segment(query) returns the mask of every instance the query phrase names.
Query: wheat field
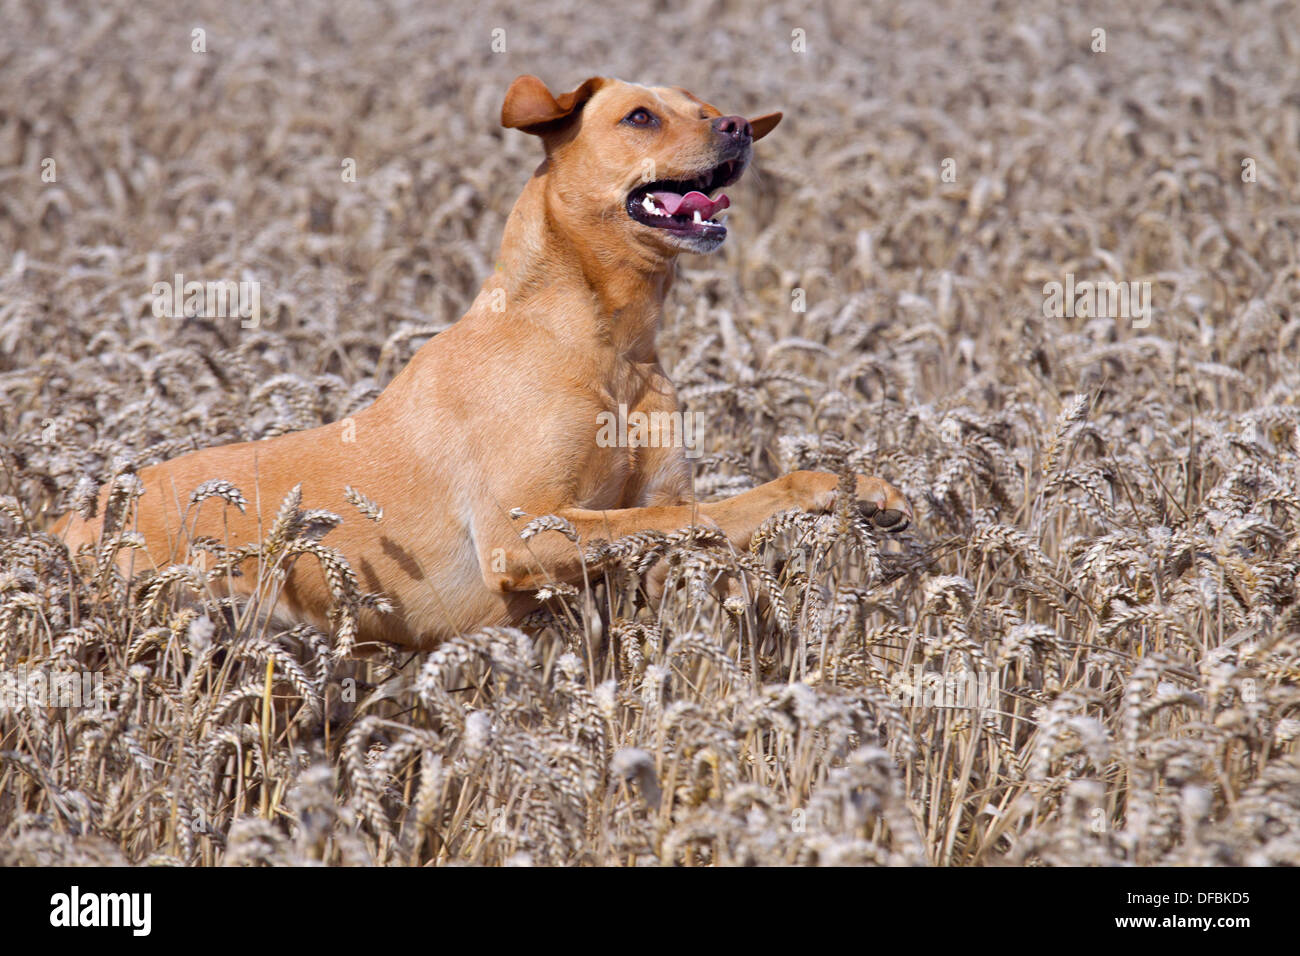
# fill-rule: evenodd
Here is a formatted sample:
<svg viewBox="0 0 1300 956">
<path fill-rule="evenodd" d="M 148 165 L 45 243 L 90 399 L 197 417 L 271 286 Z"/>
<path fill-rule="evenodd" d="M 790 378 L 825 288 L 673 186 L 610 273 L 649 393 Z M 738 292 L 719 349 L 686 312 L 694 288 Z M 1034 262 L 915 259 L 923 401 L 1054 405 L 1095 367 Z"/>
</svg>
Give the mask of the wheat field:
<svg viewBox="0 0 1300 956">
<path fill-rule="evenodd" d="M 99 707 L 54 707 L 0 696 L 0 863 L 511 865 L 1216 865 L 1300 863 L 1300 257 L 1300 13 L 1292 2 L 1091 4 L 1067 14 L 1024 2 L 701 2 L 574 8 L 560 0 L 336 3 L 3 2 L 0 38 L 0 674 L 95 674 Z M 530 71 L 563 90 L 594 74 L 683 86 L 728 111 L 787 113 L 732 196 L 731 237 L 716 256 L 683 258 L 660 338 L 666 369 L 707 426 L 695 483 L 702 496 L 733 494 L 798 466 L 882 474 L 907 492 L 918 519 L 902 536 L 884 536 L 849 515 L 781 514 L 745 554 L 687 532 L 592 544 L 592 588 L 555 587 L 529 627 L 467 634 L 424 654 L 354 647 L 350 626 L 366 597 L 329 543 L 333 523 L 382 519 L 375 489 L 356 488 L 356 512 L 323 518 L 286 501 L 261 547 L 271 597 L 292 553 L 328 565 L 337 603 L 334 629 L 282 628 L 214 590 L 226 557 L 214 541 L 193 541 L 187 563 L 125 581 L 113 557 L 137 544 L 127 532 L 105 542 L 82 572 L 47 528 L 111 481 L 114 507 L 129 515 L 138 468 L 193 448 L 276 435 L 340 419 L 370 402 L 420 345 L 461 314 L 492 267 L 505 215 L 540 156 L 536 140 L 496 125 L 508 81 Z M 259 282 L 261 319 L 156 317 L 151 289 L 174 277 Z M 1045 286 L 1074 280 L 1150 283 L 1146 316 L 1052 315 Z M 217 474 L 197 492 L 236 507 L 240 492 Z M 668 567 L 663 603 L 648 603 L 641 583 L 655 567 Z"/>
</svg>

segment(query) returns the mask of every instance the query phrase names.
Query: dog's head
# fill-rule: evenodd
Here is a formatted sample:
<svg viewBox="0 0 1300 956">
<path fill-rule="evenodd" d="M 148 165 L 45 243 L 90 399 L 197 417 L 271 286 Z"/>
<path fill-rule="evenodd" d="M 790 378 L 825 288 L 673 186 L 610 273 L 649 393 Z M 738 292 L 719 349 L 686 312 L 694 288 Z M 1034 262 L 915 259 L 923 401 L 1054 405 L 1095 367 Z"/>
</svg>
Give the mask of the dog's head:
<svg viewBox="0 0 1300 956">
<path fill-rule="evenodd" d="M 726 114 L 679 88 L 639 86 L 608 78 L 590 78 L 570 92 L 554 96 L 540 79 L 527 75 L 517 78 L 508 90 L 500 118 L 504 127 L 521 129 L 544 139 L 548 160 L 544 169 L 553 212 L 562 208 L 568 221 L 623 231 L 628 241 L 670 257 L 680 251 L 711 252 L 725 240 L 727 229 L 716 217 L 731 204 L 720 190 L 738 180 L 752 157 L 752 143 L 770 132 L 782 118 L 778 111 L 751 120 Z"/>
</svg>

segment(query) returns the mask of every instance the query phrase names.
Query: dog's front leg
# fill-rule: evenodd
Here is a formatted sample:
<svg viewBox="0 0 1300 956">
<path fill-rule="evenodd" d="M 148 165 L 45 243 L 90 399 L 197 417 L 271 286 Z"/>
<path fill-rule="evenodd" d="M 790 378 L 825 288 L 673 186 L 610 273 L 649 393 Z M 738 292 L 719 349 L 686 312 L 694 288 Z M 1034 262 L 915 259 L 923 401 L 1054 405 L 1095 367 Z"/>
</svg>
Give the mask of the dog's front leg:
<svg viewBox="0 0 1300 956">
<path fill-rule="evenodd" d="M 724 501 L 605 510 L 559 507 L 524 509 L 536 514 L 553 514 L 566 520 L 578 535 L 577 543 L 558 533 L 537 534 L 525 541 L 519 537 L 518 529 L 500 516 L 480 516 L 476 543 L 485 580 L 489 588 L 500 593 L 535 590 L 551 583 L 578 583 L 583 579 L 585 546 L 599 539 L 614 540 L 643 530 L 674 531 L 691 526 L 720 529 L 734 548 L 746 549 L 755 531 L 770 515 L 793 508 L 824 513 L 833 507 L 839 479 L 833 474 L 800 470 Z M 912 518 L 911 509 L 900 491 L 880 478 L 859 477 L 856 492 L 858 503 L 880 527 L 893 531 L 904 529 Z"/>
</svg>

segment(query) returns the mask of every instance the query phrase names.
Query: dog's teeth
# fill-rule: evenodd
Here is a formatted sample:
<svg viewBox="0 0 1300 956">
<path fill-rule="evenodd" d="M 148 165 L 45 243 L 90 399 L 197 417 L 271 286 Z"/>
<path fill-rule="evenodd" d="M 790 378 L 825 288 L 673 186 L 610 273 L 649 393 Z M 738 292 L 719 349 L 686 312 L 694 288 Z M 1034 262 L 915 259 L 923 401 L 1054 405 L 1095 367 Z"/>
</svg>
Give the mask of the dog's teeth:
<svg viewBox="0 0 1300 956">
<path fill-rule="evenodd" d="M 655 214 L 660 214 L 652 199 L 647 195 L 643 200 L 643 207 L 648 213 Z"/>
<path fill-rule="evenodd" d="M 694 214 L 694 224 L 699 225 L 703 225 L 704 221 L 699 211 L 695 209 Z"/>
</svg>

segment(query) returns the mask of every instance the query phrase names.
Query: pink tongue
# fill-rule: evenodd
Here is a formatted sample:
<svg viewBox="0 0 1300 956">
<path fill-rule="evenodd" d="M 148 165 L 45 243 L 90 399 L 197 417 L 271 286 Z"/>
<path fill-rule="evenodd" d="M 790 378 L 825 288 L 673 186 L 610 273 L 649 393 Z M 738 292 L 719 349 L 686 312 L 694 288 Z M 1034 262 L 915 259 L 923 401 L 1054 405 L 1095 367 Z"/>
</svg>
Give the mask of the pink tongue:
<svg viewBox="0 0 1300 956">
<path fill-rule="evenodd" d="M 676 193 L 664 191 L 651 194 L 655 202 L 672 216 L 684 215 L 692 217 L 697 211 L 703 219 L 712 219 L 716 213 L 729 207 L 729 198 L 724 194 L 720 194 L 717 200 L 711 200 L 703 193 L 696 191 L 689 192 L 683 196 Z"/>
</svg>

